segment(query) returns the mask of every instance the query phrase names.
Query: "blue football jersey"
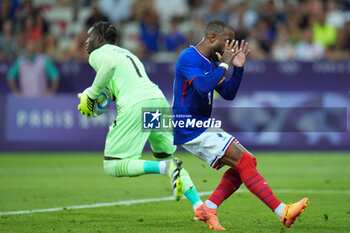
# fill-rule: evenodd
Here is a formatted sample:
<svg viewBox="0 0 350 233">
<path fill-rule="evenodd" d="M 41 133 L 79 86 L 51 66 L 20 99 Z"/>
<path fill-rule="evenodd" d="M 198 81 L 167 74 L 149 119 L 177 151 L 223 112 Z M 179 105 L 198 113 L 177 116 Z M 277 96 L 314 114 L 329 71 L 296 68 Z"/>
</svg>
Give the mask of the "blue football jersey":
<svg viewBox="0 0 350 233">
<path fill-rule="evenodd" d="M 213 72 L 217 67 L 214 61 L 211 61 L 197 50 L 193 45 L 181 52 L 175 68 L 174 93 L 173 106 L 174 122 L 184 121 L 185 122 L 189 119 L 193 119 L 203 121 L 209 119 L 212 111 L 213 91 L 212 89 L 207 93 L 202 93 L 198 92 L 193 85 L 193 81 L 198 78 L 206 76 Z M 195 138 L 205 131 L 207 127 L 198 127 L 191 125 L 182 127 L 178 125 L 174 125 L 174 145 L 182 144 Z M 225 70 L 221 68 L 218 69 L 222 69 L 222 78 L 225 74 Z"/>
</svg>

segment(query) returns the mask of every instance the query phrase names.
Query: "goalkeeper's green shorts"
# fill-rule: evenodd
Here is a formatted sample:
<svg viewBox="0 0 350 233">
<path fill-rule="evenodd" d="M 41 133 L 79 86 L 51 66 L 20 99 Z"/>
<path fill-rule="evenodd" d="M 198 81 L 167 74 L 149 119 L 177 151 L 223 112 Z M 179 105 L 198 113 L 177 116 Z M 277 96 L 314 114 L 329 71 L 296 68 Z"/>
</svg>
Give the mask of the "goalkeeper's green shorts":
<svg viewBox="0 0 350 233">
<path fill-rule="evenodd" d="M 124 111 L 118 112 L 116 123 L 114 123 L 109 127 L 109 131 L 107 135 L 104 154 L 105 156 L 123 159 L 128 158 L 140 158 L 146 142 L 149 141 L 153 152 L 158 153 L 163 153 L 172 154 L 176 151 L 176 147 L 173 143 L 173 131 L 171 130 L 150 129 L 144 130 L 144 109 L 160 109 L 163 115 L 165 110 L 167 114 L 171 114 L 170 106 L 165 98 L 158 98 L 154 99 L 148 99 L 135 104 Z"/>
</svg>

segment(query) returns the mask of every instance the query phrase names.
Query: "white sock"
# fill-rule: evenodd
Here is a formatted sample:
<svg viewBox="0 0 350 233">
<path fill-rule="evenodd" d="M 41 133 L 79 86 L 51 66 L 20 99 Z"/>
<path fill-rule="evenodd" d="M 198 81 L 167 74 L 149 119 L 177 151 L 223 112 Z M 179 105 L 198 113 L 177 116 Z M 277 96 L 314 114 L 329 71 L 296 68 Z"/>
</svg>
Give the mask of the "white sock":
<svg viewBox="0 0 350 233">
<path fill-rule="evenodd" d="M 167 161 L 160 161 L 159 164 L 159 170 L 160 174 L 167 176 L 168 175 L 169 163 L 169 161 L 167 164 L 168 159 Z"/>
<path fill-rule="evenodd" d="M 282 203 L 273 211 L 280 217 L 282 217 L 282 211 L 285 204 L 283 203 Z"/>
<path fill-rule="evenodd" d="M 205 203 L 207 206 L 208 207 L 213 209 L 217 209 L 217 205 L 211 201 L 210 200 L 206 200 Z"/>
<path fill-rule="evenodd" d="M 193 206 L 194 211 L 196 209 L 201 205 L 204 203 L 201 201 L 196 202 Z"/>
</svg>

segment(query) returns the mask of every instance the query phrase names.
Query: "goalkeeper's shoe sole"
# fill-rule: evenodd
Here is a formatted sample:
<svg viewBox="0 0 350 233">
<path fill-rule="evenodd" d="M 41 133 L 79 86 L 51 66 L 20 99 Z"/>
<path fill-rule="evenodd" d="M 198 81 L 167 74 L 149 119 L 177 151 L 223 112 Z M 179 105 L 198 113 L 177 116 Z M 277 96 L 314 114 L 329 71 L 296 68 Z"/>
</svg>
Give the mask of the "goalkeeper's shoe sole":
<svg viewBox="0 0 350 233">
<path fill-rule="evenodd" d="M 217 211 L 214 209 L 207 207 L 205 203 L 204 203 L 198 207 L 194 212 L 195 217 L 193 218 L 196 220 L 202 221 L 206 223 L 209 227 L 209 229 L 218 230 L 227 230 L 221 226 L 217 217 Z"/>
<path fill-rule="evenodd" d="M 290 227 L 293 225 L 297 217 L 300 216 L 301 213 L 304 212 L 309 202 L 308 198 L 303 198 L 303 199 L 295 203 L 286 205 L 283 208 L 282 212 L 282 216 L 280 219 L 280 220 L 285 226 L 289 228 Z"/>
<path fill-rule="evenodd" d="M 174 198 L 178 201 L 182 198 L 183 194 L 183 184 L 180 178 L 180 174 L 182 162 L 180 159 L 176 158 L 175 158 L 170 161 L 169 170 L 169 175 L 171 182 Z"/>
</svg>

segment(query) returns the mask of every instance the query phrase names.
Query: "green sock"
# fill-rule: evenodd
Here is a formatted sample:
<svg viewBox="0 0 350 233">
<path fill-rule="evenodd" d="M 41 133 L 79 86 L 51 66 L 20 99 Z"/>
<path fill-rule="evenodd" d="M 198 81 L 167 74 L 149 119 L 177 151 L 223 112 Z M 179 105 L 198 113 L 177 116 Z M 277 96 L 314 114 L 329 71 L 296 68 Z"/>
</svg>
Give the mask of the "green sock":
<svg viewBox="0 0 350 233">
<path fill-rule="evenodd" d="M 184 190 L 184 194 L 189 201 L 190 201 L 193 206 L 194 210 L 195 209 L 203 203 L 200 197 L 199 196 L 197 191 L 187 171 L 183 168 L 181 171 L 180 176 L 181 182 L 182 180 Z"/>
<path fill-rule="evenodd" d="M 160 167 L 159 169 L 160 162 L 156 161 L 145 161 L 144 164 L 144 172 L 147 174 L 160 174 Z"/>
<path fill-rule="evenodd" d="M 203 204 L 203 202 L 199 196 L 197 191 L 195 187 L 191 187 L 193 188 L 188 189 L 184 194 L 189 201 L 190 201 L 192 205 L 194 210 L 202 204 Z"/>
<path fill-rule="evenodd" d="M 144 160 L 134 159 L 124 159 L 122 160 L 118 160 L 104 161 L 104 169 L 106 173 L 112 176 L 121 177 L 130 177 L 137 176 L 145 174 L 144 169 Z"/>
<path fill-rule="evenodd" d="M 104 163 L 104 169 L 106 173 L 112 176 L 121 177 L 130 177 L 137 176 L 145 174 L 160 174 L 167 175 L 167 163 L 164 161 L 149 161 L 137 159 L 122 159 L 124 160 L 120 160 L 106 161 Z"/>
</svg>

